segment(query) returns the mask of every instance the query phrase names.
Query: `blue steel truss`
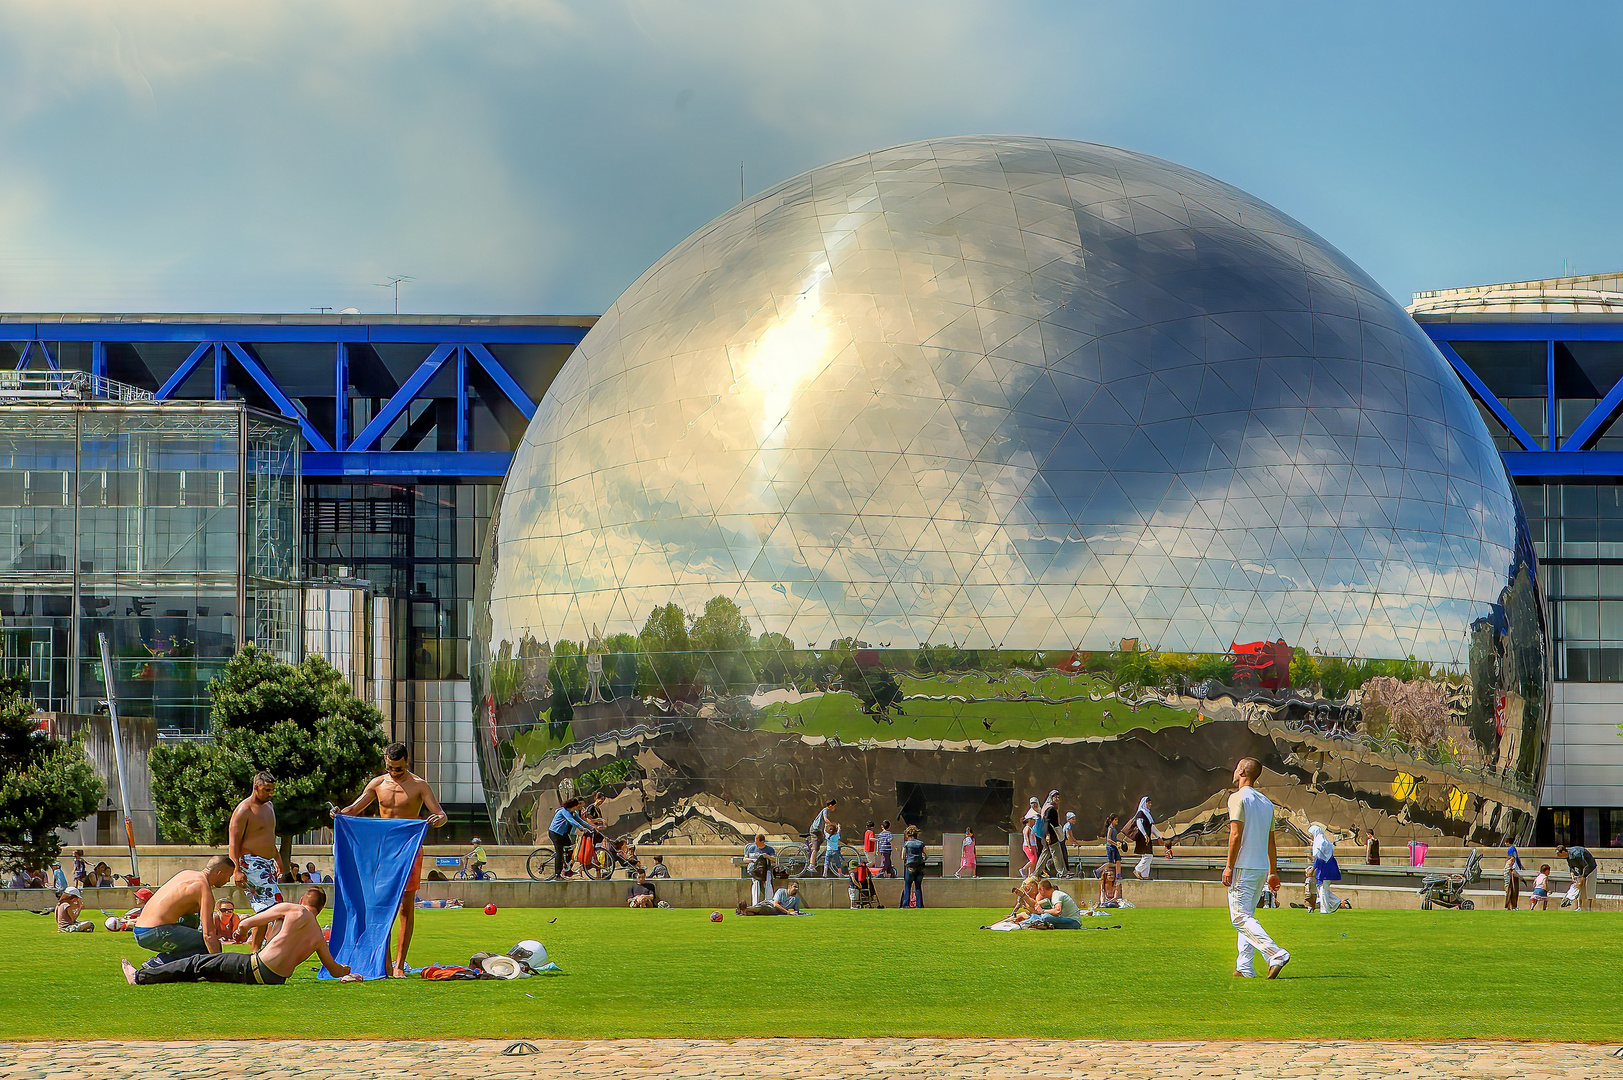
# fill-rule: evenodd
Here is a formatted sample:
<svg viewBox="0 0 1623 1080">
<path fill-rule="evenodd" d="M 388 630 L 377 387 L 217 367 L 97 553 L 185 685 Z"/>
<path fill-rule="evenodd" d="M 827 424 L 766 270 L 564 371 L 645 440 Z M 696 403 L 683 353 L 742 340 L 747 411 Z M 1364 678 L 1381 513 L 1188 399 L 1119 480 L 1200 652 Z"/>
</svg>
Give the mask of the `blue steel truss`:
<svg viewBox="0 0 1623 1080">
<path fill-rule="evenodd" d="M 1566 439 L 1558 438 L 1557 348 L 1563 344 L 1586 342 L 1623 342 L 1623 322 L 1549 320 L 1543 321 L 1465 321 L 1454 315 L 1455 321 L 1418 321 L 1460 377 L 1472 395 L 1501 424 L 1521 449 L 1501 451 L 1508 470 L 1515 477 L 1623 477 L 1623 451 L 1593 449 L 1594 445 L 1623 410 L 1623 377 L 1611 386 Z M 1546 427 L 1550 445 L 1542 445 L 1513 417 L 1506 406 L 1460 356 L 1453 344 L 1464 342 L 1543 343 Z"/>
<path fill-rule="evenodd" d="M 287 416 L 299 424 L 307 442 L 302 469 L 306 476 L 361 477 L 374 476 L 501 477 L 510 461 L 511 452 L 471 449 L 469 437 L 470 374 L 480 370 L 527 421 L 537 404 L 491 351 L 491 344 L 577 345 L 589 329 L 589 319 L 534 325 L 388 322 L 304 323 L 246 319 L 218 322 L 114 316 L 103 319 L 0 323 L 0 340 L 19 347 L 18 368 L 60 369 L 60 358 L 51 343 L 89 343 L 92 374 L 107 376 L 106 346 L 117 343 L 176 343 L 193 345 L 183 362 L 155 390 L 159 400 L 174 397 L 205 362 L 210 365 L 215 400 L 228 394 L 228 365 L 234 364 Z M 1460 342 L 1544 343 L 1547 431 L 1557 431 L 1556 348 L 1567 342 L 1623 342 L 1623 321 L 1468 321 L 1454 315 L 1453 321 L 1419 321 L 1472 394 L 1518 446 L 1501 454 L 1513 477 L 1623 477 L 1623 451 L 1595 450 L 1594 444 L 1623 411 L 1623 377 L 1612 386 L 1569 436 L 1546 447 L 1525 428 L 1452 346 Z M 248 344 L 329 344 L 335 404 L 353 398 L 349 350 L 356 345 L 418 345 L 430 352 L 357 433 L 347 431 L 349 409 L 335 405 L 332 438 L 324 435 Z M 389 449 L 379 443 L 415 402 L 432 399 L 425 389 L 444 370 L 452 371 L 455 388 L 456 450 Z"/>
<path fill-rule="evenodd" d="M 590 328 L 590 319 L 537 323 L 388 322 L 294 323 L 277 318 L 215 322 L 155 317 L 114 316 L 103 319 L 0 323 L 0 341 L 19 345 L 18 371 L 38 366 L 60 371 L 60 359 L 48 343 L 89 343 L 92 374 L 106 377 L 108 345 L 165 343 L 193 345 L 185 359 L 155 390 L 159 401 L 174 398 L 206 362 L 212 372 L 213 399 L 225 400 L 229 392 L 229 366 L 235 364 L 284 415 L 300 424 L 306 443 L 302 470 L 305 476 L 362 477 L 374 476 L 499 477 L 505 475 L 511 452 L 473 449 L 470 442 L 470 374 L 481 371 L 527 422 L 534 414 L 537 404 L 489 348 L 493 345 L 577 345 Z M 334 409 L 332 438 L 327 438 L 253 350 L 252 344 L 330 344 Z M 412 345 L 430 347 L 430 353 L 352 438 L 348 429 L 350 399 L 367 396 L 351 390 L 350 350 L 357 345 Z M 455 374 L 455 450 L 389 449 L 379 442 L 417 401 L 433 401 L 445 395 L 424 393 L 434 377 L 447 368 Z"/>
</svg>

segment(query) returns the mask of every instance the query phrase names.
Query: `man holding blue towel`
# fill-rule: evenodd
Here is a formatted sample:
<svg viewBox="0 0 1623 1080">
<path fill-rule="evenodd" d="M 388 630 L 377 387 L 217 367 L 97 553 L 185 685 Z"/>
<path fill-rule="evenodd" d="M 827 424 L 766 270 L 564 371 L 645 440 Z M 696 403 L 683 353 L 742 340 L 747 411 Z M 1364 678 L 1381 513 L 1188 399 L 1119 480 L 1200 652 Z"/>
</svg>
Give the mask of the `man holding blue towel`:
<svg viewBox="0 0 1623 1080">
<path fill-rule="evenodd" d="M 427 824 L 435 829 L 446 823 L 447 817 L 428 784 L 409 770 L 407 748 L 403 743 L 395 742 L 386 747 L 384 753 L 385 773 L 373 779 L 350 806 L 335 810 L 336 814 L 356 816 L 375 800 L 378 805 L 378 817 L 388 819 L 414 819 L 420 817 L 424 809 L 428 810 Z M 392 964 L 392 977 L 403 978 L 408 976 L 407 954 L 413 933 L 417 891 L 421 875 L 421 856 L 415 860 L 401 899 L 397 922 L 399 926 L 399 948 Z"/>
</svg>

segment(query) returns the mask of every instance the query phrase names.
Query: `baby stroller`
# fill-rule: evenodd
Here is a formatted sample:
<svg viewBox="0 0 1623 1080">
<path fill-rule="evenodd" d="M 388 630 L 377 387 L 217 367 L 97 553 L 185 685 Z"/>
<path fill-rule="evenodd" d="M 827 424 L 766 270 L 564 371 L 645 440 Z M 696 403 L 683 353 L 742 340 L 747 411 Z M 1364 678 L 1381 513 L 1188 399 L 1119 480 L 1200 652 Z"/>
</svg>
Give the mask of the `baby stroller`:
<svg viewBox="0 0 1623 1080">
<path fill-rule="evenodd" d="M 848 891 L 851 908 L 884 908 L 878 901 L 874 880 L 874 875 L 871 867 L 859 860 L 853 866 L 848 877 Z"/>
<path fill-rule="evenodd" d="M 1474 849 L 1469 854 L 1463 873 L 1450 875 L 1446 874 L 1435 874 L 1424 877 L 1417 892 L 1421 897 L 1421 910 L 1428 910 L 1436 906 L 1464 910 L 1474 910 L 1474 902 L 1464 896 L 1466 887 L 1481 880 L 1481 860 L 1479 852 Z"/>
</svg>

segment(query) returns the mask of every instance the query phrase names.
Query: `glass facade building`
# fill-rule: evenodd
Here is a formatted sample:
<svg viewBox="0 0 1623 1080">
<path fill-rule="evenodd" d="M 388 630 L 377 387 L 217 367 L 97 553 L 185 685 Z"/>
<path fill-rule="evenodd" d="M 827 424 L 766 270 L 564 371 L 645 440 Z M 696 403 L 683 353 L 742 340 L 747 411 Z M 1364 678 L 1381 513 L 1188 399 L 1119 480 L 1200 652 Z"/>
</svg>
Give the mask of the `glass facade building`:
<svg viewBox="0 0 1623 1080">
<path fill-rule="evenodd" d="M 191 734 L 207 731 L 207 682 L 246 640 L 291 658 L 297 655 L 298 506 L 299 433 L 284 419 L 233 403 L 159 403 L 128 392 L 123 399 L 93 396 L 89 378 L 12 371 L 0 380 L 0 534 L 9 537 L 0 561 L 0 663 L 27 671 L 35 701 L 46 710 L 90 714 L 105 695 L 97 634 L 109 635 L 122 711 L 152 719 L 161 731 Z"/>
<path fill-rule="evenodd" d="M 1546 582 L 1555 680 L 1551 754 L 1537 840 L 1549 844 L 1565 841 L 1596 847 L 1623 847 L 1623 743 L 1616 728 L 1623 711 L 1623 429 L 1616 424 L 1623 397 L 1623 274 L 1602 274 L 1417 293 L 1409 311 L 1447 357 L 1469 389 L 1518 486 Z"/>
<path fill-rule="evenodd" d="M 733 831 L 799 832 L 824 796 L 839 796 L 847 819 L 900 818 L 933 830 L 1013 825 L 1023 796 L 1058 788 L 1088 829 L 1146 795 L 1193 831 L 1219 827 L 1234 760 L 1256 755 L 1287 818 L 1400 836 L 1513 840 L 1531 833 L 1546 750 L 1550 688 L 1542 586 L 1530 534 L 1504 465 L 1471 397 L 1426 335 L 1372 280 L 1312 232 L 1249 195 L 1173 164 L 1097 145 L 1019 138 L 960 138 L 903 146 L 827 166 L 787 181 L 702 228 L 643 275 L 601 318 L 539 405 L 503 487 L 478 587 L 474 675 L 485 789 L 502 839 L 532 835 L 569 786 L 617 778 L 621 815 L 656 836 L 701 810 Z"/>
<path fill-rule="evenodd" d="M 348 645 L 338 640 L 326 606 L 317 604 L 321 626 L 304 628 L 316 647 L 368 651 L 366 665 L 347 654 L 345 670 L 362 672 L 367 694 L 383 709 L 396 737 L 407 742 L 452 817 L 451 836 L 487 834 L 485 799 L 472 763 L 473 727 L 468 689 L 469 617 L 474 569 L 497 486 L 537 401 L 594 318 L 565 316 L 122 314 L 0 314 L 0 371 L 115 380 L 145 400 L 235 403 L 293 424 L 299 446 L 295 487 L 302 510 L 290 550 L 278 534 L 275 548 L 292 559 L 298 579 L 364 581 L 369 594 L 352 615 L 367 624 Z M 287 626 L 289 649 L 298 646 L 298 596 L 267 591 L 253 593 L 250 615 Z M 202 676 L 190 688 L 173 691 L 174 710 L 189 711 L 192 731 L 207 718 Z M 192 605 L 218 619 L 228 608 L 206 602 Z M 183 509 L 190 512 L 203 492 L 188 487 Z M 7 646 L 33 656 L 34 643 L 19 639 Z M 140 609 L 181 610 L 174 598 L 158 608 L 143 601 Z M 114 600 L 119 613 L 135 606 L 122 595 Z M 293 519 L 280 519 L 264 529 L 292 527 Z"/>
</svg>

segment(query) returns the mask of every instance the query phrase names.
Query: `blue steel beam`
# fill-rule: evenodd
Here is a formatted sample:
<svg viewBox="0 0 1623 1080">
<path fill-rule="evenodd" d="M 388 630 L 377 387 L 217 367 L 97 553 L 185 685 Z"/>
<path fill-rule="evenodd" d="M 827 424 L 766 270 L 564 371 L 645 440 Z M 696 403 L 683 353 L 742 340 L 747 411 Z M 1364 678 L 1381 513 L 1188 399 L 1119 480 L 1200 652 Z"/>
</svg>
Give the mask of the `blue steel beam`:
<svg viewBox="0 0 1623 1080">
<path fill-rule="evenodd" d="M 306 451 L 301 456 L 301 475 L 308 477 L 399 477 L 422 476 L 447 477 L 504 477 L 512 457 L 511 453 L 490 451 L 441 452 L 437 451 L 349 451 Z"/>
<path fill-rule="evenodd" d="M 1462 359 L 1447 341 L 1433 341 L 1444 357 L 1470 389 L 1473 395 L 1491 412 L 1526 451 L 1536 451 L 1541 449 L 1537 442 L 1509 412 L 1496 395 L 1492 393 L 1470 367 Z"/>
<path fill-rule="evenodd" d="M 1546 343 L 1546 391 L 1547 395 L 1546 414 L 1547 447 L 1552 450 L 1559 449 L 1558 424 L 1558 413 L 1555 368 L 1555 342 L 1549 339 Z"/>
<path fill-rule="evenodd" d="M 121 342 L 139 343 L 232 340 L 260 343 L 380 343 L 413 344 L 443 343 L 460 344 L 578 344 L 592 327 L 568 325 L 513 326 L 437 324 L 407 325 L 312 325 L 298 324 L 121 322 L 107 321 L 64 323 L 0 323 L 0 341 Z"/>
<path fill-rule="evenodd" d="M 515 380 L 483 344 L 474 343 L 465 347 L 509 399 L 523 414 L 527 420 L 532 420 L 537 407 Z"/>
<path fill-rule="evenodd" d="M 183 362 L 155 393 L 156 400 L 167 400 L 173 395 L 192 373 L 202 359 L 209 351 L 212 343 L 206 341 L 197 345 Z"/>
<path fill-rule="evenodd" d="M 369 449 L 417 395 L 424 385 L 435 375 L 456 346 L 449 343 L 440 343 L 365 428 L 358 434 L 349 449 L 359 451 Z"/>
<path fill-rule="evenodd" d="M 334 441 L 335 449 L 341 451 L 347 448 L 348 438 L 348 410 L 349 366 L 348 347 L 347 343 L 340 341 L 335 343 L 335 436 Z"/>
<path fill-rule="evenodd" d="M 467 378 L 468 355 L 466 348 L 458 346 L 456 353 L 457 360 L 456 379 L 457 396 L 456 403 L 456 448 L 459 452 L 468 450 L 469 418 L 469 400 Z"/>
<path fill-rule="evenodd" d="M 1623 451 L 1567 450 L 1541 451 L 1502 451 L 1501 456 L 1511 476 L 1521 478 L 1550 477 L 1623 477 Z"/>
<path fill-rule="evenodd" d="M 1457 323 L 1422 321 L 1417 323 L 1433 341 L 1616 341 L 1623 340 L 1623 320 L 1604 322 L 1461 322 Z"/>
<path fill-rule="evenodd" d="M 284 415 L 298 422 L 311 449 L 329 452 L 333 448 L 314 427 L 302 411 L 297 408 L 265 370 L 258 360 L 250 355 L 239 343 L 232 341 L 224 343 L 226 347 L 259 386 L 271 397 Z"/>
<path fill-rule="evenodd" d="M 1623 405 L 1623 379 L 1620 379 L 1590 412 L 1559 448 L 1564 452 L 1575 452 L 1588 450 L 1588 446 L 1612 420 Z"/>
<path fill-rule="evenodd" d="M 214 398 L 218 401 L 228 400 L 228 375 L 226 355 L 220 343 L 214 343 L 213 348 L 214 386 Z"/>
<path fill-rule="evenodd" d="M 23 350 L 20 355 L 16 370 L 20 371 L 26 369 L 29 363 L 31 355 L 36 348 L 45 359 L 47 368 L 53 371 L 59 371 L 60 367 L 57 359 L 51 352 L 45 341 L 34 339 L 26 340 Z"/>
</svg>

